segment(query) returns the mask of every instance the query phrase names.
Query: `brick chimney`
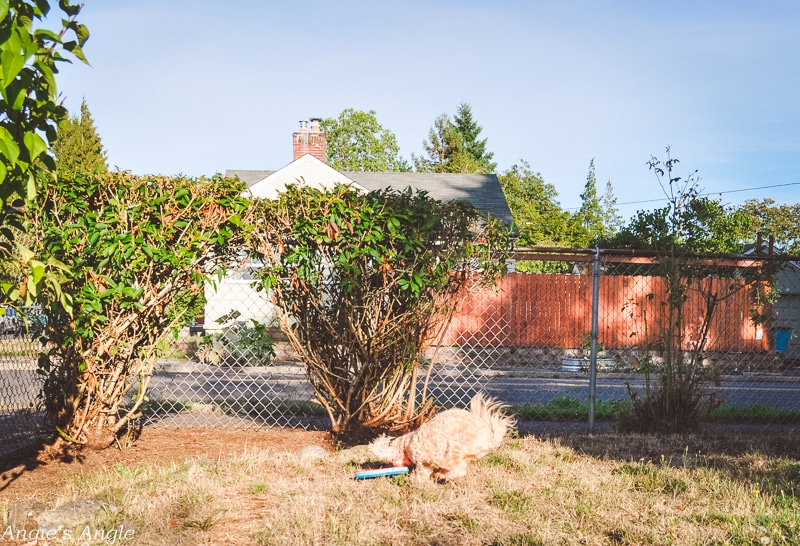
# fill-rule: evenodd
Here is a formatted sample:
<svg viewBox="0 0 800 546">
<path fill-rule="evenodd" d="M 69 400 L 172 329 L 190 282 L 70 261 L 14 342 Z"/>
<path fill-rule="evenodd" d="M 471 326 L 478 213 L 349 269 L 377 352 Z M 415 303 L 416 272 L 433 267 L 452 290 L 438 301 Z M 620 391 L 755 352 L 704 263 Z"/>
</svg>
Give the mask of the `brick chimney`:
<svg viewBox="0 0 800 546">
<path fill-rule="evenodd" d="M 310 154 L 321 161 L 326 163 L 327 140 L 324 132 L 322 132 L 320 126 L 321 118 L 310 118 L 310 130 L 307 121 L 300 121 L 300 129 L 293 134 L 293 143 L 294 161 L 306 154 Z"/>
</svg>

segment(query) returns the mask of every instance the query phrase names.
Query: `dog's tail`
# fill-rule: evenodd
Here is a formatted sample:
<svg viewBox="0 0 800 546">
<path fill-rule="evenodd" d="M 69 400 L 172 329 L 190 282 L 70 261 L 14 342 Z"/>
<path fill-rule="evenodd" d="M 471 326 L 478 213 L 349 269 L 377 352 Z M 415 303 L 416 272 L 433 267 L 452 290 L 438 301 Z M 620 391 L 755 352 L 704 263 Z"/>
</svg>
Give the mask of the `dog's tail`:
<svg viewBox="0 0 800 546">
<path fill-rule="evenodd" d="M 499 447 L 502 443 L 503 439 L 508 431 L 515 426 L 515 419 L 503 413 L 503 409 L 507 406 L 491 398 L 486 397 L 481 391 L 472 398 L 470 408 L 471 413 L 487 424 L 491 431 L 493 448 Z"/>
</svg>

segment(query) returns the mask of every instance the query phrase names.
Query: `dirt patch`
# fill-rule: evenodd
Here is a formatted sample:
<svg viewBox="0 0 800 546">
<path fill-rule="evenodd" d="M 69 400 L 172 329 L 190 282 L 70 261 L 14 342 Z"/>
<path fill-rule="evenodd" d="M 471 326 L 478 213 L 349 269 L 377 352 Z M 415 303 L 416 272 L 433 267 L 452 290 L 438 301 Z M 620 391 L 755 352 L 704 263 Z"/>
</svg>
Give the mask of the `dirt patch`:
<svg viewBox="0 0 800 546">
<path fill-rule="evenodd" d="M 5 500 L 30 499 L 53 501 L 63 490 L 65 480 L 70 476 L 83 476 L 99 470 L 114 468 L 119 463 L 129 469 L 188 459 L 226 459 L 229 455 L 262 450 L 266 453 L 296 452 L 307 445 L 318 445 L 333 453 L 337 444 L 328 431 L 280 428 L 256 430 L 197 428 L 186 427 L 174 428 L 145 427 L 137 441 L 127 449 L 110 448 L 99 452 L 85 449 L 56 452 L 50 449 L 24 451 L 0 459 L 0 498 Z M 738 456 L 755 451 L 771 457 L 797 457 L 798 430 L 793 426 L 766 434 L 761 427 L 720 427 L 707 434 L 660 436 L 646 435 L 618 435 L 613 433 L 608 423 L 600 423 L 596 434 L 587 433 L 585 423 L 522 422 L 518 424 L 519 435 L 553 440 L 580 453 L 603 459 L 616 459 L 624 461 L 652 460 L 658 462 L 664 457 L 678 461 L 688 453 L 700 450 L 706 455 Z"/>
<path fill-rule="evenodd" d="M 127 449 L 110 448 L 99 452 L 85 449 L 54 452 L 50 449 L 22 451 L 0 461 L 0 496 L 10 500 L 27 499 L 52 500 L 62 491 L 65 477 L 72 475 L 84 475 L 96 470 L 111 468 L 119 463 L 130 469 L 150 464 L 197 458 L 217 459 L 246 451 L 262 450 L 268 453 L 294 452 L 308 445 L 319 445 L 333 452 L 334 444 L 328 432 L 277 428 L 257 431 L 197 429 L 145 428 L 137 441 Z"/>
</svg>

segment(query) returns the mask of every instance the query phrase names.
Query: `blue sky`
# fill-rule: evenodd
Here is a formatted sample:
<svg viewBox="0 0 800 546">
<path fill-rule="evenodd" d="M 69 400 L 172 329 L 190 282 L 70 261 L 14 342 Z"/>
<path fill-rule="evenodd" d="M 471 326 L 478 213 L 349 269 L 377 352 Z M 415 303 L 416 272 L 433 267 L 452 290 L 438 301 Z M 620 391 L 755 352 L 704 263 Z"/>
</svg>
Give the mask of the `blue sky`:
<svg viewBox="0 0 800 546">
<path fill-rule="evenodd" d="M 625 220 L 638 210 L 659 207 L 664 194 L 646 164 L 651 155 L 664 158 L 666 145 L 681 162 L 678 175 L 698 170 L 702 189 L 734 205 L 750 198 L 772 198 L 778 203 L 800 203 L 800 3 L 793 0 L 640 2 L 575 0 L 529 1 L 315 1 L 87 0 L 80 19 L 92 33 L 85 49 L 91 68 L 79 63 L 61 68 L 58 83 L 67 107 L 75 113 L 85 97 L 108 154 L 110 166 L 143 174 L 209 175 L 229 169 L 277 169 L 292 161 L 291 134 L 308 117 L 336 117 L 345 108 L 376 111 L 379 122 L 397 135 L 403 157 L 418 153 L 437 114 L 454 114 L 460 102 L 469 102 L 501 172 L 523 159 L 557 188 L 563 208 L 579 207 L 590 159 L 595 158 L 599 192 L 611 180 Z"/>
</svg>

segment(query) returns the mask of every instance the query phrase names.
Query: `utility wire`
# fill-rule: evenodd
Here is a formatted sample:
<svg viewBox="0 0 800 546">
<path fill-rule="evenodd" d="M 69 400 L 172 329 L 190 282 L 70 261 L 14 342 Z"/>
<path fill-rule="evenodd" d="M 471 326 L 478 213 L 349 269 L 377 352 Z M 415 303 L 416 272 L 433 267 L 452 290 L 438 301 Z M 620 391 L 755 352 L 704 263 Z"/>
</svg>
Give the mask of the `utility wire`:
<svg viewBox="0 0 800 546">
<path fill-rule="evenodd" d="M 710 192 L 702 195 L 708 195 L 717 194 L 721 195 L 727 193 L 732 193 L 765 189 L 789 186 L 800 185 L 800 182 L 793 183 L 789 183 L 772 185 L 749 188 L 746 188 L 734 190 L 729 190 L 718 192 Z"/>
<path fill-rule="evenodd" d="M 800 185 L 800 182 L 795 182 L 793 183 L 788 183 L 771 185 L 740 189 L 709 192 L 699 194 L 700 196 L 721 195 L 730 193 L 734 193 L 781 187 Z M 622 203 L 617 203 L 617 205 L 625 205 L 646 203 L 666 201 L 665 197 L 660 199 L 656 199 L 626 202 Z"/>
<path fill-rule="evenodd" d="M 796 182 L 792 183 L 788 183 L 771 185 L 748 188 L 701 193 L 700 196 L 722 195 L 724 194 L 735 193 L 782 187 L 800 185 L 800 182 Z M 623 202 L 614 204 L 615 206 L 626 205 L 631 205 L 648 203 L 663 202 L 668 200 L 665 198 L 660 198 L 654 199 Z M 564 210 L 577 210 L 581 207 L 573 207 Z"/>
</svg>

